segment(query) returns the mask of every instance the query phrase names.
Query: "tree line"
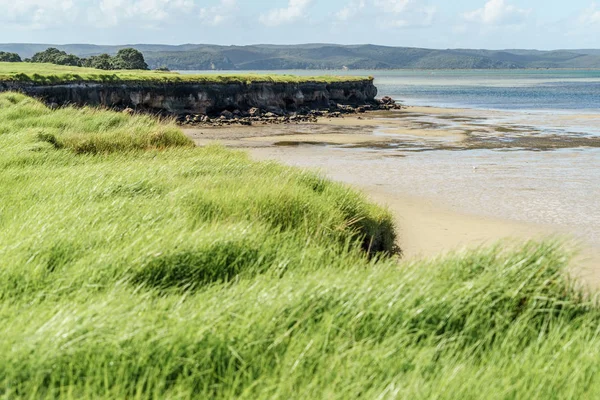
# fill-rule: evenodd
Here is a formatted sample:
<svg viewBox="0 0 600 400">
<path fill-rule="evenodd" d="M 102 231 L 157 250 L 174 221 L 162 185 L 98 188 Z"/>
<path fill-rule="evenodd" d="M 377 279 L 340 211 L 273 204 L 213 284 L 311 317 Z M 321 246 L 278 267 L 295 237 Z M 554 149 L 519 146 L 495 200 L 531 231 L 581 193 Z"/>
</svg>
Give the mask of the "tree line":
<svg viewBox="0 0 600 400">
<path fill-rule="evenodd" d="M 147 70 L 148 66 L 144 59 L 143 54 L 138 50 L 131 48 L 120 49 L 114 57 L 108 54 L 103 54 L 86 58 L 82 58 L 72 54 L 69 54 L 56 48 L 49 48 L 41 52 L 34 54 L 32 58 L 22 60 L 18 53 L 0 52 L 0 62 L 18 62 L 49 63 L 59 65 L 86 67 L 107 70 Z"/>
</svg>

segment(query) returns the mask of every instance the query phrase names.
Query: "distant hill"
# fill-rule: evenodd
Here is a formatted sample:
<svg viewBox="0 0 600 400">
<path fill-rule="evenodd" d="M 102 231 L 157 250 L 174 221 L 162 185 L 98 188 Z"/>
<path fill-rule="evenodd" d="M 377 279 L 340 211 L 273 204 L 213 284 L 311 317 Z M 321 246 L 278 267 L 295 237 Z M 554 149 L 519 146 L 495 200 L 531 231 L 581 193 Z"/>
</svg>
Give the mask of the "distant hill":
<svg viewBox="0 0 600 400">
<path fill-rule="evenodd" d="M 501 50 L 449 49 L 445 50 L 367 45 L 337 45 L 327 44 L 281 45 L 225 46 L 192 44 L 187 44 L 175 46 L 146 44 L 140 45 L 107 46 L 80 44 L 59 45 L 43 44 L 0 44 L 0 51 L 15 52 L 26 58 L 49 47 L 54 47 L 79 56 L 87 56 L 105 53 L 114 54 L 119 50 L 126 47 L 133 47 L 143 52 L 147 62 L 151 68 L 165 66 L 174 70 L 267 70 L 290 69 L 341 69 L 345 67 L 351 69 L 511 69 L 534 68 L 600 68 L 600 49 L 543 51 L 535 50 Z"/>
</svg>

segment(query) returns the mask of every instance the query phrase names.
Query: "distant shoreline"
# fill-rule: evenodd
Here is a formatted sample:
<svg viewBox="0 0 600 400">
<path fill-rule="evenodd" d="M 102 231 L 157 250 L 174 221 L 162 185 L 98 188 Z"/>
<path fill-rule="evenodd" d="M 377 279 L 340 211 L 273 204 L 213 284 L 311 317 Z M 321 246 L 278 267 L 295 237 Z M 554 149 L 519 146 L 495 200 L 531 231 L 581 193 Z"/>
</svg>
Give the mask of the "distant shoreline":
<svg viewBox="0 0 600 400">
<path fill-rule="evenodd" d="M 90 56 L 104 53 L 113 54 L 126 47 L 130 47 L 142 52 L 150 68 L 167 67 L 172 70 L 232 70 L 317 69 L 341 70 L 347 68 L 351 70 L 369 69 L 374 70 L 409 69 L 439 69 L 474 70 L 478 69 L 579 68 L 600 68 L 600 49 L 538 50 L 508 49 L 504 50 L 462 49 L 433 49 L 427 48 L 382 46 L 370 44 L 352 45 L 321 44 L 279 45 L 259 45 L 229 46 L 202 44 L 170 45 L 142 44 L 105 46 L 101 45 L 77 44 L 56 45 L 46 44 L 16 44 L 0 44 L 0 51 L 14 52 L 26 58 L 49 47 L 54 47 L 77 56 Z"/>
<path fill-rule="evenodd" d="M 596 67 L 594 68 L 377 68 L 355 69 L 350 69 L 346 70 L 342 69 L 323 69 L 319 68 L 301 69 L 250 69 L 252 70 L 242 69 L 220 70 L 219 69 L 213 70 L 179 69 L 172 72 L 187 73 L 191 72 L 210 73 L 232 72 L 230 73 L 254 71 L 258 73 L 264 72 L 283 71 L 331 71 L 345 73 L 352 72 L 375 71 L 462 71 L 545 71 L 600 71 L 600 67 Z"/>
</svg>

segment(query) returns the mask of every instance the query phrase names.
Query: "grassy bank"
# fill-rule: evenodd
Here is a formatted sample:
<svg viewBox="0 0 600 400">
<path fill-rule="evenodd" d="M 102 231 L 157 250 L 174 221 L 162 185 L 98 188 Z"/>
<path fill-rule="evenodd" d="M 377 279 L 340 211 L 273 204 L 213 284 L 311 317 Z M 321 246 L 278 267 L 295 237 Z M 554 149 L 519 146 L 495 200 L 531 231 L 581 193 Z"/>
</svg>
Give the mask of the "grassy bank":
<svg viewBox="0 0 600 400">
<path fill-rule="evenodd" d="M 512 252 L 494 248 L 434 261 L 400 265 L 382 253 L 393 250 L 394 236 L 391 216 L 351 190 L 313 175 L 270 163 L 253 163 L 243 154 L 216 147 L 195 149 L 176 127 L 146 118 L 88 109 L 63 109 L 51 111 L 36 101 L 17 94 L 0 94 L 0 351 L 0 398 L 359 398 L 593 398 L 600 394 L 598 372 L 600 308 L 584 300 L 562 275 L 567 258 L 553 244 L 530 244 Z"/>
<path fill-rule="evenodd" d="M 268 82 L 279 83 L 292 83 L 323 82 L 327 83 L 372 80 L 371 78 L 330 76 L 308 77 L 303 76 L 281 75 L 247 74 L 243 75 L 231 73 L 225 73 L 221 75 L 205 74 L 207 75 L 180 74 L 173 72 L 145 71 L 133 71 L 129 70 L 109 71 L 87 68 L 34 63 L 6 63 L 0 62 L 0 82 L 19 82 L 41 84 L 61 84 L 79 82 L 117 83 L 252 83 Z"/>
</svg>

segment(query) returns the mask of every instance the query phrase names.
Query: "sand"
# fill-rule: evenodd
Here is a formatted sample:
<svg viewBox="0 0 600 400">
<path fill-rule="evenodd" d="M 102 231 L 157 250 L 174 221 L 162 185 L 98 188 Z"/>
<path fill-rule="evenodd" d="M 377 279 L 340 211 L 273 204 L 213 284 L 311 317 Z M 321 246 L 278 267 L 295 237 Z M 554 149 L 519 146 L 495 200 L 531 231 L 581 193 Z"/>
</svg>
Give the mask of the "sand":
<svg viewBox="0 0 600 400">
<path fill-rule="evenodd" d="M 463 249 L 489 244 L 505 239 L 527 240 L 546 237 L 556 234 L 550 227 L 536 224 L 520 223 L 508 220 L 472 215 L 455 211 L 443 204 L 429 198 L 399 194 L 383 185 L 373 185 L 369 180 L 369 175 L 345 174 L 332 168 L 324 168 L 320 163 L 318 170 L 333 179 L 342 181 L 365 193 L 370 199 L 387 208 L 394 214 L 399 236 L 398 240 L 406 259 L 437 256 Z M 250 150 L 252 157 L 258 160 L 274 160 L 290 165 L 305 167 L 301 160 L 306 158 L 301 150 L 295 157 L 292 153 L 293 149 L 258 148 Z M 328 153 L 332 157 L 340 157 L 332 151 Z"/>
<path fill-rule="evenodd" d="M 548 179 L 548 185 L 560 186 L 562 180 L 571 181 L 585 189 L 594 184 L 594 177 L 576 180 L 568 170 L 563 176 L 548 175 L 548 171 L 564 169 L 553 164 L 563 162 L 565 166 L 595 163 L 594 155 L 582 160 L 578 148 L 599 147 L 600 139 L 584 140 L 579 136 L 554 130 L 551 134 L 531 126 L 523 127 L 523 121 L 532 122 L 522 114 L 512 116 L 506 112 L 451 109 L 427 107 L 410 107 L 400 112 L 379 112 L 341 118 L 322 119 L 316 124 L 262 125 L 247 127 L 202 128 L 185 130 L 199 145 L 217 142 L 231 147 L 248 149 L 253 158 L 260 160 L 273 160 L 298 167 L 315 169 L 333 179 L 347 183 L 363 191 L 374 201 L 388 207 L 396 217 L 400 244 L 406 260 L 438 256 L 503 240 L 515 242 L 531 239 L 556 238 L 578 244 L 582 251 L 571 272 L 587 285 L 600 286 L 600 241 L 596 240 L 595 219 L 600 223 L 594 202 L 595 192 L 563 201 L 567 203 L 584 202 L 574 220 L 561 218 L 563 204 L 551 205 L 564 192 L 560 187 L 555 191 L 544 192 L 544 185 L 536 186 L 536 180 Z M 595 120 L 587 116 L 576 122 L 594 124 Z M 549 150 L 564 149 L 568 152 L 558 157 Z M 536 152 L 521 153 L 522 148 L 530 148 Z M 556 116 L 557 126 L 566 116 Z M 573 240 L 574 234 L 580 231 L 585 233 Z M 516 153 L 502 153 L 515 148 Z"/>
</svg>

